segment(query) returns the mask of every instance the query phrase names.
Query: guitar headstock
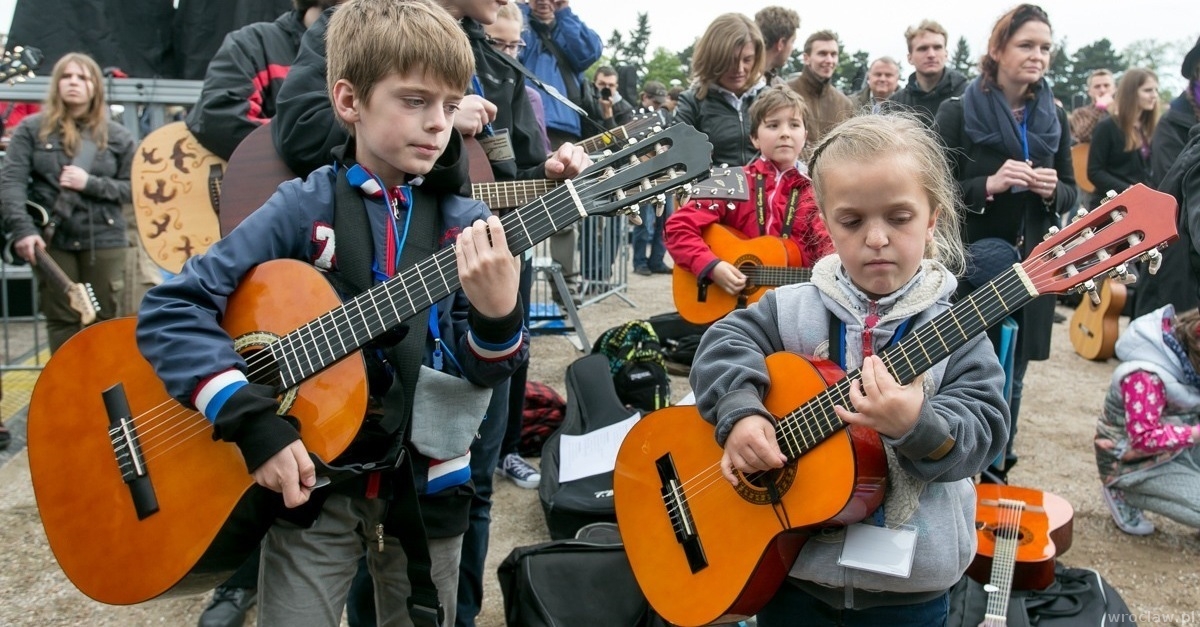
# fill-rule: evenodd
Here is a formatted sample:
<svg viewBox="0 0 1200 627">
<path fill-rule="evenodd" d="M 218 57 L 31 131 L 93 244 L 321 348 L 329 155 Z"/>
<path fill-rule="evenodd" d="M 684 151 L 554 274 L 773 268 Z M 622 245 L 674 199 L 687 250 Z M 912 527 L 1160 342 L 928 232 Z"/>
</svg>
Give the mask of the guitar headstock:
<svg viewBox="0 0 1200 627">
<path fill-rule="evenodd" d="M 726 166 L 712 168 L 708 177 L 699 181 L 687 184 L 679 192 L 679 204 L 685 203 L 692 199 L 699 200 L 703 199 L 708 200 L 732 202 L 737 201 L 744 201 L 750 199 L 750 193 L 743 168 L 731 168 Z"/>
<path fill-rule="evenodd" d="M 596 162 L 573 180 L 575 190 L 588 215 L 610 215 L 643 202 L 701 177 L 709 172 L 708 156 L 711 150 L 707 136 L 688 125 L 676 125 L 651 135 L 644 141 L 634 143 Z"/>
<path fill-rule="evenodd" d="M 652 109 L 642 108 L 632 114 L 630 121 L 618 127 L 583 140 L 578 144 L 584 147 L 587 152 L 594 153 L 612 149 L 616 146 L 639 141 L 660 130 L 662 122 L 658 112 Z"/>
<path fill-rule="evenodd" d="M 80 315 L 82 324 L 86 326 L 95 321 L 98 313 L 101 308 L 98 300 L 90 283 L 74 283 L 66 290 L 69 306 Z"/>
<path fill-rule="evenodd" d="M 1176 200 L 1171 196 L 1138 183 L 1090 212 L 1079 214 L 1072 223 L 1060 231 L 1053 229 L 1043 242 L 1036 247 L 1022 265 L 1035 288 L 1041 294 L 1064 293 L 1073 289 L 1092 289 L 1087 284 L 1106 271 L 1118 279 L 1127 275 L 1126 264 L 1139 256 L 1150 263 L 1152 273 L 1161 257 L 1157 249 L 1176 239 Z"/>
<path fill-rule="evenodd" d="M 13 50 L 4 52 L 0 59 L 0 82 L 7 81 L 10 85 L 33 76 L 33 72 L 40 66 L 44 59 L 42 53 L 38 48 L 32 47 L 15 46 Z"/>
</svg>

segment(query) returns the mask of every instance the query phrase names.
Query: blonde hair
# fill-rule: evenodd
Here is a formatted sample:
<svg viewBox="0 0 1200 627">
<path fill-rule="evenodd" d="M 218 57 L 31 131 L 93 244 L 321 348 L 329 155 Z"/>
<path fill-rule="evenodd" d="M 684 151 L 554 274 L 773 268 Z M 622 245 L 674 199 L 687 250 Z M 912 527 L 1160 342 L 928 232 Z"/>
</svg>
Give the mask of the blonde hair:
<svg viewBox="0 0 1200 627">
<path fill-rule="evenodd" d="M 352 85 L 363 102 L 368 101 L 376 84 L 391 74 L 406 74 L 413 71 L 422 72 L 426 80 L 440 83 L 465 93 L 474 69 L 474 59 L 467 37 L 456 20 L 442 7 L 428 0 L 346 0 L 334 13 L 329 22 L 326 38 L 327 62 L 327 89 L 332 100 L 336 82 L 344 79 Z"/>
<path fill-rule="evenodd" d="M 1115 112 L 1113 114 L 1117 125 L 1123 133 L 1125 140 L 1124 151 L 1130 151 L 1141 148 L 1144 139 L 1148 143 L 1153 136 L 1161 113 L 1160 106 L 1148 111 L 1140 108 L 1138 91 L 1150 80 L 1158 81 L 1157 75 L 1151 70 L 1140 68 L 1131 68 L 1122 75 L 1117 87 Z M 1138 137 L 1135 132 L 1135 127 L 1140 123 L 1142 136 Z"/>
<path fill-rule="evenodd" d="M 827 168 L 846 167 L 892 155 L 902 155 L 910 161 L 914 174 L 925 191 L 931 208 L 937 215 L 933 240 L 926 250 L 926 257 L 936 259 L 957 275 L 965 266 L 965 255 L 960 234 L 960 218 L 959 197 L 945 149 L 936 133 L 927 127 L 913 114 L 899 111 L 878 115 L 860 115 L 844 121 L 822 137 L 809 162 L 814 193 L 818 206 L 825 207 L 823 180 Z"/>
<path fill-rule="evenodd" d="M 797 111 L 802 119 L 807 116 L 807 108 L 803 97 L 787 85 L 776 85 L 760 92 L 749 110 L 751 135 L 757 137 L 757 129 L 771 113 L 782 108 L 789 108 Z"/>
<path fill-rule="evenodd" d="M 695 89 L 696 98 L 702 100 L 706 97 L 708 88 L 717 81 L 736 62 L 735 57 L 747 43 L 752 43 L 755 51 L 755 60 L 746 81 L 747 87 L 757 83 L 762 74 L 765 62 L 765 45 L 759 28 L 751 19 L 740 13 L 725 13 L 713 20 L 695 45 L 692 63 L 692 82 Z"/>
<path fill-rule="evenodd" d="M 51 74 L 50 85 L 44 105 L 44 111 L 38 136 L 40 141 L 44 141 L 55 131 L 61 131 L 64 152 L 69 156 L 74 157 L 81 144 L 83 132 L 88 132 L 93 142 L 101 149 L 107 145 L 109 112 L 105 101 L 105 91 L 101 83 L 101 69 L 91 57 L 84 53 L 72 52 L 64 55 L 54 66 Z M 92 95 L 86 111 L 81 117 L 72 117 L 59 91 L 59 85 L 70 63 L 75 63 L 83 70 L 92 86 Z"/>
<path fill-rule="evenodd" d="M 905 35 L 908 51 L 911 55 L 913 51 L 913 40 L 923 33 L 928 33 L 942 36 L 944 45 L 949 46 L 949 37 L 945 28 L 939 23 L 933 20 L 926 19 L 921 21 L 918 25 L 906 29 Z"/>
<path fill-rule="evenodd" d="M 507 19 L 516 22 L 519 26 L 519 30 L 525 30 L 524 16 L 518 5 L 514 1 L 499 8 L 497 15 L 497 19 Z"/>
</svg>

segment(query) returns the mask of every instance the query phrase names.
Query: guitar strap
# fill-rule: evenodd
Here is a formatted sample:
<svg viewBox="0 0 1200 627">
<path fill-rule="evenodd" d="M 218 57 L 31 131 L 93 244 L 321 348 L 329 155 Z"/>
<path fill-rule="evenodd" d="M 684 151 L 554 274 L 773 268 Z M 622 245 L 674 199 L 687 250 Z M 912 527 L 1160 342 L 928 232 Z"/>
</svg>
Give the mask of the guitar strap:
<svg viewBox="0 0 1200 627">
<path fill-rule="evenodd" d="M 756 213 L 760 236 L 767 235 L 766 220 L 765 182 L 763 174 L 755 174 L 755 182 L 754 195 L 756 207 Z M 799 189 L 794 187 L 790 192 L 786 208 L 785 220 L 781 230 L 781 236 L 784 240 L 789 238 L 792 230 L 798 205 Z"/>
<path fill-rule="evenodd" d="M 387 457 L 395 457 L 391 497 L 384 523 L 386 533 L 399 540 L 407 558 L 407 572 L 412 589 L 408 602 L 409 615 L 416 627 L 439 627 L 444 611 L 438 599 L 436 586 L 432 579 L 428 539 L 421 513 L 411 458 L 401 446 L 393 446 Z M 336 178 L 334 227 L 340 278 L 356 293 L 364 292 L 373 285 L 372 265 L 374 248 L 369 223 L 360 192 L 352 187 L 346 179 L 346 167 L 341 167 Z M 380 426 L 388 433 L 406 436 L 413 412 L 412 400 L 424 354 L 428 328 L 422 323 L 404 325 L 407 329 L 402 339 L 384 352 L 395 373 L 395 379 L 383 399 L 384 413 Z M 400 259 L 401 268 L 411 266 L 436 252 L 436 228 L 440 221 L 436 198 L 413 186 L 411 195 L 409 231 Z M 407 437 L 396 437 L 396 443 L 404 441 Z"/>
</svg>

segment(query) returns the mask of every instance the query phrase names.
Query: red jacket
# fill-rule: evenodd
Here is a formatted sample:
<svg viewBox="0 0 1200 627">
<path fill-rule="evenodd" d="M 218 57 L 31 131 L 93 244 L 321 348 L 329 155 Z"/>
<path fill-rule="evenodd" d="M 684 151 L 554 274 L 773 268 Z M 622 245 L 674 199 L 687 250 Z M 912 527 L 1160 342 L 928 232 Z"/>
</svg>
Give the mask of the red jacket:
<svg viewBox="0 0 1200 627">
<path fill-rule="evenodd" d="M 820 217 L 809 177 L 795 167 L 781 173 L 771 161 L 759 157 L 744 167 L 751 196 L 748 200 L 736 202 L 731 209 L 724 203 L 714 206 L 712 200 L 693 200 L 676 210 L 666 223 L 664 234 L 665 243 L 673 261 L 696 276 L 705 277 L 719 260 L 701 238 L 701 229 L 713 223 L 720 223 L 734 228 L 750 238 L 758 237 L 762 234 L 758 223 L 754 192 L 757 176 L 763 176 L 765 204 L 765 230 L 768 235 L 781 235 L 787 211 L 788 200 L 793 189 L 800 190 L 790 238 L 800 249 L 803 267 L 811 267 L 818 259 L 832 251 L 832 245 L 826 228 Z"/>
</svg>

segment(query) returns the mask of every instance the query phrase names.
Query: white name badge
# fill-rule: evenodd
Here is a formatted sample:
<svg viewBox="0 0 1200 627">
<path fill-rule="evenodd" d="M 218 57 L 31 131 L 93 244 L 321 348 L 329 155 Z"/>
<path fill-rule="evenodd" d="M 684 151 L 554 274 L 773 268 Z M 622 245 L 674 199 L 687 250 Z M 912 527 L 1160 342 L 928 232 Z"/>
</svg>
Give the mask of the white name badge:
<svg viewBox="0 0 1200 627">
<path fill-rule="evenodd" d="M 904 526 L 894 529 L 858 523 L 847 527 L 842 551 L 838 561 L 840 566 L 905 578 L 909 576 L 914 555 L 917 536 L 915 528 Z"/>
<path fill-rule="evenodd" d="M 493 136 L 487 136 L 477 137 L 488 158 L 492 162 L 506 161 L 515 159 L 515 154 L 511 142 L 508 129 L 501 129 L 494 132 Z"/>
</svg>

